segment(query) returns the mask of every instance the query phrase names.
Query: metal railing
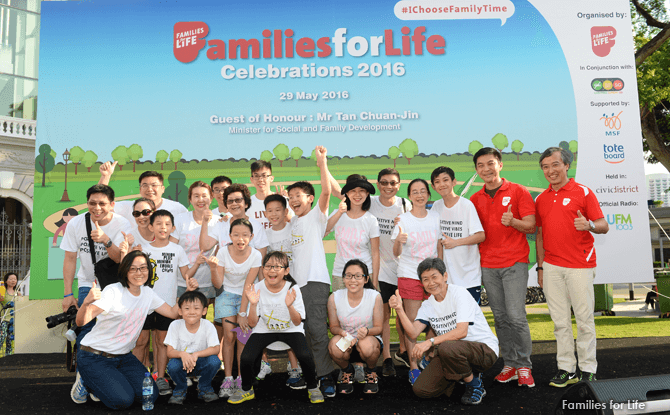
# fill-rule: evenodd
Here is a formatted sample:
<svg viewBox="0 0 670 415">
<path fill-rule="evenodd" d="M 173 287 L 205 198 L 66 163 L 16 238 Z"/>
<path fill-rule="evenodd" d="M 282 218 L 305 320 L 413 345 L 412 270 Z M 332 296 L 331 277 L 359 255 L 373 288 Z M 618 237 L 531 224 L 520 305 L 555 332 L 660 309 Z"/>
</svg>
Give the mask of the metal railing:
<svg viewBox="0 0 670 415">
<path fill-rule="evenodd" d="M 8 272 L 15 272 L 21 280 L 27 275 L 30 267 L 31 237 L 31 225 L 25 220 L 21 223 L 10 222 L 8 216 L 4 210 L 0 214 L 0 279 Z"/>
</svg>

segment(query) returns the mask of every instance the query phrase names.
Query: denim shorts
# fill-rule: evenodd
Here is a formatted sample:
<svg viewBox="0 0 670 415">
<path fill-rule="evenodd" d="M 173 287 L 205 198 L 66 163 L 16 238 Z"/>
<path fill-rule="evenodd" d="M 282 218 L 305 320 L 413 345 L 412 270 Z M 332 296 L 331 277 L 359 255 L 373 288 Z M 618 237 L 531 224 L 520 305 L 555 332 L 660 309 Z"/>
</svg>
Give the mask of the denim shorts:
<svg viewBox="0 0 670 415">
<path fill-rule="evenodd" d="M 234 316 L 235 316 L 239 313 L 242 297 L 243 296 L 225 291 L 216 297 L 215 304 L 215 313 L 214 317 L 220 321 L 224 318 Z"/>
</svg>

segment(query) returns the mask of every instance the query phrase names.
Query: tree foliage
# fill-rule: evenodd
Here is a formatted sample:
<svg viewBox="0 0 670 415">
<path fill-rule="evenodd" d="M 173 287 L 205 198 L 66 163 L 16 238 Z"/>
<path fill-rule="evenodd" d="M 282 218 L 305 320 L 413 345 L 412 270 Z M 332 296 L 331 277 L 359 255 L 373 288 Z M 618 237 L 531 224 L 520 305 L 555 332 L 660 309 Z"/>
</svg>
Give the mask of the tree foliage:
<svg viewBox="0 0 670 415">
<path fill-rule="evenodd" d="M 273 149 L 274 155 L 280 163 L 280 167 L 284 166 L 283 165 L 283 161 L 284 161 L 289 158 L 290 152 L 289 148 L 286 144 L 280 143 Z"/>
<path fill-rule="evenodd" d="M 501 133 L 497 133 L 491 140 L 493 145 L 501 152 L 506 148 L 509 144 L 507 136 Z"/>
<path fill-rule="evenodd" d="M 417 155 L 419 151 L 418 146 L 416 142 L 410 138 L 407 138 L 401 142 L 401 143 L 398 147 L 402 154 L 407 160 L 409 165 L 411 159 Z"/>
<path fill-rule="evenodd" d="M 128 163 L 130 160 L 127 153 L 127 147 L 123 146 L 124 145 L 119 145 L 112 151 L 111 155 L 113 159 L 113 160 L 117 161 L 118 164 L 120 168 L 120 171 L 122 171 L 124 165 Z"/>
<path fill-rule="evenodd" d="M 480 142 L 476 140 L 475 140 L 471 142 L 468 147 L 468 152 L 472 155 L 476 154 L 482 147 L 483 149 L 483 144 Z"/>
<path fill-rule="evenodd" d="M 575 157 L 575 161 L 576 160 L 578 149 L 578 142 L 575 140 L 571 140 L 569 143 L 569 151 L 573 153 Z"/>
<path fill-rule="evenodd" d="M 178 149 L 173 149 L 175 150 L 172 150 L 169 156 L 169 160 L 172 162 L 174 162 L 175 166 L 174 170 L 177 170 L 177 164 L 181 159 L 183 155 Z"/>
<path fill-rule="evenodd" d="M 292 159 L 294 159 L 296 163 L 296 167 L 298 167 L 298 162 L 300 158 L 301 158 L 303 154 L 303 150 L 298 147 L 294 147 L 291 151 L 290 154 Z"/>
<path fill-rule="evenodd" d="M 77 175 L 77 170 L 78 164 L 80 164 L 85 154 L 85 152 L 82 148 L 78 146 L 75 146 L 70 149 L 70 160 L 75 166 L 75 175 Z"/>
<path fill-rule="evenodd" d="M 161 170 L 163 170 L 163 166 L 166 161 L 168 160 L 169 156 L 169 154 L 164 150 L 159 150 L 156 155 L 156 161 L 160 163 L 161 163 Z"/>
<path fill-rule="evenodd" d="M 273 156 L 272 152 L 268 150 L 264 150 L 261 154 L 260 156 L 260 160 L 264 161 L 269 162 L 272 160 Z"/>
<path fill-rule="evenodd" d="M 83 165 L 88 169 L 88 172 L 90 172 L 91 167 L 97 162 L 98 158 L 97 154 L 91 150 L 87 150 L 89 151 L 86 151 L 82 160 Z"/>
<path fill-rule="evenodd" d="M 395 146 L 391 146 L 388 151 L 388 154 L 389 158 L 393 159 L 394 165 L 394 170 L 396 167 L 396 161 L 398 157 L 400 154 L 400 150 L 399 148 Z"/>
<path fill-rule="evenodd" d="M 519 140 L 515 140 L 512 142 L 511 149 L 517 156 L 517 161 L 519 161 L 519 155 L 522 150 L 523 150 L 524 144 L 524 143 Z"/>
<path fill-rule="evenodd" d="M 143 158 L 143 152 L 142 147 L 138 144 L 133 144 L 127 148 L 127 154 L 130 160 L 132 160 L 133 164 L 133 172 L 135 172 L 136 161 L 137 162 L 142 156 Z"/>
<path fill-rule="evenodd" d="M 39 153 L 35 160 L 35 165 L 36 171 L 42 174 L 42 187 L 45 187 L 45 180 L 46 174 L 52 171 L 55 165 L 55 160 L 53 154 L 52 156 L 53 151 L 48 144 L 43 144 L 38 149 Z"/>
</svg>

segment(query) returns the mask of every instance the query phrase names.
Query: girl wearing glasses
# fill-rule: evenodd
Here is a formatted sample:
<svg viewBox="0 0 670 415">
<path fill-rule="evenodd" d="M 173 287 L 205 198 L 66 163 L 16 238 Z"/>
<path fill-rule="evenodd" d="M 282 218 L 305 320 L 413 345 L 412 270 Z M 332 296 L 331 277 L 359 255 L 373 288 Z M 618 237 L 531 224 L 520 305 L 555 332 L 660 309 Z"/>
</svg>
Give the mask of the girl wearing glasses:
<svg viewBox="0 0 670 415">
<path fill-rule="evenodd" d="M 414 321 L 422 301 L 428 298 L 417 274 L 417 267 L 424 259 L 437 257 L 442 259 L 443 250 L 440 245 L 441 235 L 439 214 L 425 208 L 431 196 L 428 183 L 422 179 L 413 179 L 408 186 L 408 195 L 412 203 L 412 210 L 399 216 L 399 221 L 394 230 L 391 238 L 394 242 L 393 253 L 399 258 L 398 277 L 398 289 L 403 301 L 404 309 L 410 321 Z M 416 360 L 410 359 L 409 381 L 413 384 L 420 373 Z M 411 356 L 415 341 L 405 336 L 405 341 L 408 355 Z"/>
<path fill-rule="evenodd" d="M 349 394 L 354 390 L 353 382 L 364 383 L 363 391 L 367 394 L 374 394 L 378 392 L 378 380 L 375 368 L 383 347 L 381 336 L 382 330 L 383 313 L 381 296 L 373 287 L 367 266 L 362 260 L 354 259 L 347 262 L 342 273 L 344 283 L 346 288 L 333 292 L 328 301 L 328 311 L 330 330 L 333 335 L 328 347 L 330 355 L 335 363 L 342 368 L 338 381 L 338 393 Z M 343 344 L 349 335 L 354 338 L 350 344 Z"/>
<path fill-rule="evenodd" d="M 170 307 L 149 287 L 150 264 L 148 256 L 140 251 L 131 251 L 124 257 L 119 266 L 119 283 L 110 284 L 101 291 L 94 283 L 78 312 L 76 320 L 78 326 L 82 326 L 96 318 L 97 322 L 91 331 L 81 340 L 81 348 L 77 354 L 78 374 L 70 395 L 76 403 L 85 403 L 88 396 L 87 389 L 110 409 L 124 409 L 130 407 L 134 401 L 142 398 L 142 384 L 147 368 L 130 352 L 134 347 L 147 315 L 154 311 L 173 320 L 179 318 L 177 305 Z M 197 289 L 197 282 L 191 278 L 187 291 Z M 158 388 L 153 384 L 153 402 L 158 398 Z"/>
<path fill-rule="evenodd" d="M 288 257 L 280 251 L 275 251 L 268 254 L 263 261 L 264 279 L 256 284 L 246 284 L 245 294 L 250 303 L 248 323 L 254 330 L 247 342 L 241 357 L 242 386 L 229 398 L 228 403 L 238 404 L 256 398 L 252 385 L 255 375 L 259 372 L 263 350 L 273 342 L 280 341 L 289 345 L 295 353 L 303 371 L 309 398 L 312 403 L 322 403 L 324 399 L 317 382 L 314 360 L 304 334 L 303 321 L 305 317 L 305 309 L 300 289 L 289 273 Z"/>
<path fill-rule="evenodd" d="M 207 262 L 210 267 L 212 283 L 217 290 L 224 289 L 216 298 L 215 305 L 215 319 L 223 319 L 223 332 L 222 349 L 225 377 L 219 393 L 219 397 L 229 397 L 243 385 L 240 376 L 240 358 L 244 345 L 237 338 L 236 333 L 232 331 L 238 323 L 245 332 L 249 329 L 246 323 L 248 299 L 243 295 L 244 287 L 256 281 L 262 261 L 261 253 L 249 245 L 254 236 L 252 224 L 247 220 L 240 218 L 232 221 L 229 234 L 230 244 L 219 249 L 217 255 L 209 258 Z M 236 342 L 237 343 L 238 377 L 234 381 L 232 373 Z M 245 328 L 239 322 L 242 317 L 245 321 Z"/>
</svg>

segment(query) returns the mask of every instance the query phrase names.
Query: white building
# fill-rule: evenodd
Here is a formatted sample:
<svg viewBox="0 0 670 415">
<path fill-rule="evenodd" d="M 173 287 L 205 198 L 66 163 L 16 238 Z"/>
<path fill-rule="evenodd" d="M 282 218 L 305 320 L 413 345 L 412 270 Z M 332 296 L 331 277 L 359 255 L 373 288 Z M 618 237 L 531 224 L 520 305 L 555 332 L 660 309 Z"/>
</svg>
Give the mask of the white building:
<svg viewBox="0 0 670 415">
<path fill-rule="evenodd" d="M 664 173 L 657 174 L 650 174 L 646 175 L 647 198 L 653 200 L 659 200 L 664 202 L 663 206 L 670 207 L 670 192 L 666 192 L 666 190 L 670 189 L 670 174 Z"/>
</svg>

